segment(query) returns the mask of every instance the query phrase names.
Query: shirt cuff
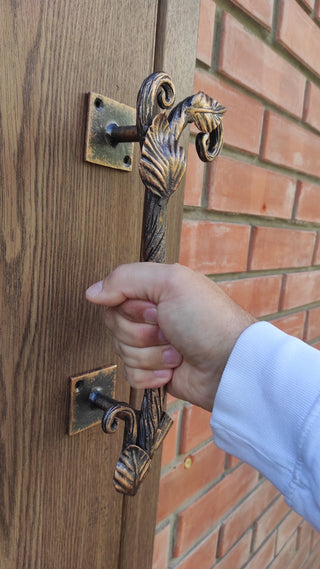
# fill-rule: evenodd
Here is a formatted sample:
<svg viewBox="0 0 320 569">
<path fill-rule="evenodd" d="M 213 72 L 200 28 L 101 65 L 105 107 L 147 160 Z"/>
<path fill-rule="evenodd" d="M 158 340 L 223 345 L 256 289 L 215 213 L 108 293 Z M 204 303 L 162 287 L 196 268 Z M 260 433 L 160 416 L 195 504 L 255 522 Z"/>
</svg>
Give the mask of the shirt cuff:
<svg viewBox="0 0 320 569">
<path fill-rule="evenodd" d="M 250 464 L 264 475 L 288 498 L 292 490 L 291 485 L 296 464 L 299 438 L 306 420 L 316 399 L 319 395 L 319 381 L 315 381 L 315 374 L 308 370 L 319 370 L 320 358 L 319 352 L 301 341 L 286 334 L 267 322 L 258 322 L 246 329 L 236 343 L 223 374 L 215 400 L 211 421 L 215 442 L 220 448 Z"/>
</svg>

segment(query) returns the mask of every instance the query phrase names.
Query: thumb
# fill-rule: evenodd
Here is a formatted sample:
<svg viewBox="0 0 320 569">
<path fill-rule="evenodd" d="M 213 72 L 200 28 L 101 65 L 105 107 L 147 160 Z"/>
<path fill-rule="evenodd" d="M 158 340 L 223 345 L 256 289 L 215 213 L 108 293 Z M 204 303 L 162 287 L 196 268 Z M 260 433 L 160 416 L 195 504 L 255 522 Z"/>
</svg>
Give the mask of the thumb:
<svg viewBox="0 0 320 569">
<path fill-rule="evenodd" d="M 119 266 L 102 281 L 94 284 L 87 289 L 86 293 L 86 297 L 90 302 L 111 307 L 118 306 L 128 299 L 133 299 L 148 300 L 158 305 L 163 291 L 166 287 L 169 268 L 171 266 L 154 263 L 133 263 Z"/>
</svg>

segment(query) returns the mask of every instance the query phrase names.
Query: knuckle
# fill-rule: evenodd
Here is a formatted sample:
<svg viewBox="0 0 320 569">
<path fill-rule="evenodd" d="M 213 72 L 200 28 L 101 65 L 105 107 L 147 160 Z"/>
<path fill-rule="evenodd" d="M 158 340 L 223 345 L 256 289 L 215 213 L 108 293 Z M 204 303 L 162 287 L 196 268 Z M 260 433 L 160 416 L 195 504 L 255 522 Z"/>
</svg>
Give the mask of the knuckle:
<svg viewBox="0 0 320 569">
<path fill-rule="evenodd" d="M 115 353 L 121 357 L 122 357 L 122 352 L 120 343 L 114 338 L 113 341 L 113 349 Z"/>
<path fill-rule="evenodd" d="M 151 374 L 147 372 L 147 371 L 140 368 L 135 368 L 126 366 L 125 370 L 126 376 L 127 381 L 129 382 L 131 386 L 138 389 L 142 389 L 146 387 L 150 382 L 147 377 Z"/>
<path fill-rule="evenodd" d="M 180 283 L 187 279 L 190 273 L 190 269 L 188 267 L 181 265 L 177 263 L 173 263 L 175 264 L 168 265 L 167 284 L 169 290 L 174 290 L 179 287 Z"/>
<path fill-rule="evenodd" d="M 104 319 L 105 323 L 108 328 L 111 328 L 113 324 L 113 314 L 112 309 L 108 309 L 108 307 L 105 312 Z"/>
<path fill-rule="evenodd" d="M 147 329 L 143 326 L 140 327 L 136 329 L 135 340 L 137 347 L 141 348 L 146 347 L 150 345 L 149 336 L 149 330 Z"/>
</svg>

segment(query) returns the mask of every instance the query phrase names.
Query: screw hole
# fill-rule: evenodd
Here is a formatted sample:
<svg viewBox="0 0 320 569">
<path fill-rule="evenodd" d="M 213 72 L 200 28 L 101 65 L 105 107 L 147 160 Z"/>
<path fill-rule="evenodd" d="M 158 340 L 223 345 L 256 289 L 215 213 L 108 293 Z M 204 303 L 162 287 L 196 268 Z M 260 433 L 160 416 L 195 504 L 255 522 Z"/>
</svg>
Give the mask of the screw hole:
<svg viewBox="0 0 320 569">
<path fill-rule="evenodd" d="M 131 157 L 128 155 L 126 155 L 123 160 L 124 164 L 128 167 L 132 166 L 131 165 Z"/>
<path fill-rule="evenodd" d="M 100 98 L 96 98 L 94 102 L 94 104 L 97 110 L 101 110 L 103 107 L 103 102 Z"/>
<path fill-rule="evenodd" d="M 75 385 L 75 390 L 78 394 L 83 388 L 85 383 L 83 380 L 79 380 Z"/>
</svg>

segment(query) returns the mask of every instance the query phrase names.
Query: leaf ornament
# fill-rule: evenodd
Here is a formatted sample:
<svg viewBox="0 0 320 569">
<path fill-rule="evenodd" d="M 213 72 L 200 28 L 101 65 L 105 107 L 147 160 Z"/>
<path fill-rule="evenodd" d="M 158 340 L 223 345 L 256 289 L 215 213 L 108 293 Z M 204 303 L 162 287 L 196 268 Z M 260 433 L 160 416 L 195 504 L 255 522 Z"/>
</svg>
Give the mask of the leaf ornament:
<svg viewBox="0 0 320 569">
<path fill-rule="evenodd" d="M 149 470 L 151 462 L 149 455 L 141 448 L 135 445 L 130 445 L 124 449 L 118 461 L 114 475 L 114 480 L 113 478 L 114 485 L 117 491 L 124 494 L 134 496 L 138 490 Z"/>
<path fill-rule="evenodd" d="M 192 97 L 192 103 L 185 111 L 188 118 L 188 122 L 193 123 L 201 131 L 207 133 L 211 132 L 221 125 L 223 116 L 226 111 L 225 107 L 201 91 Z"/>
<path fill-rule="evenodd" d="M 186 166 L 184 150 L 178 143 L 171 132 L 166 113 L 162 112 L 155 117 L 147 133 L 145 141 L 141 151 L 141 156 L 139 170 L 141 178 L 145 186 L 152 192 L 163 199 L 169 199 L 170 195 L 176 190 L 184 174 Z"/>
</svg>

